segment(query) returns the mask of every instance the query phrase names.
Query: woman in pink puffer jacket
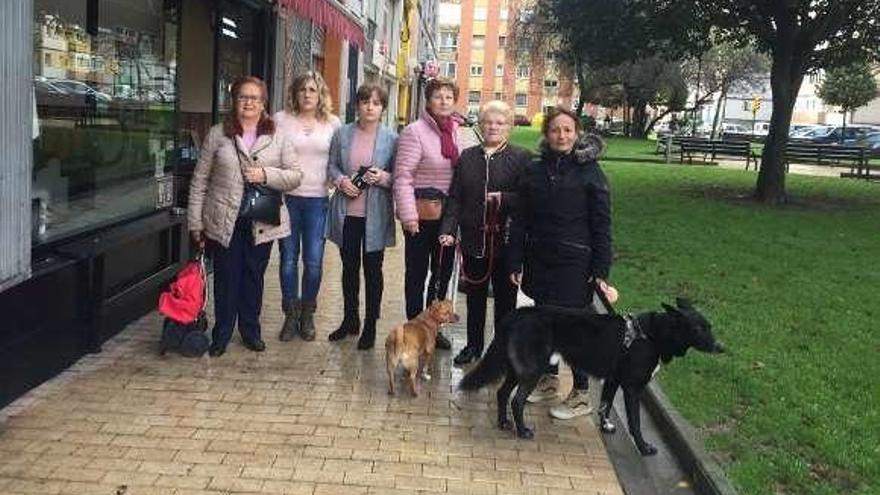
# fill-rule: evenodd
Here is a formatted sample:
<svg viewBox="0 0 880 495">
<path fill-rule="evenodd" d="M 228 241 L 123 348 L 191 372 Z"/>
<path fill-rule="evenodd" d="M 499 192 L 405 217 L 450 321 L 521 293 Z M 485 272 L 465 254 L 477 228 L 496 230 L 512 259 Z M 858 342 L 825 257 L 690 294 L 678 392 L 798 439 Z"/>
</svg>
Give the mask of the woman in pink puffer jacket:
<svg viewBox="0 0 880 495">
<path fill-rule="evenodd" d="M 444 78 L 437 78 L 428 82 L 425 89 L 426 107 L 419 119 L 405 127 L 400 135 L 394 169 L 394 183 L 393 190 L 396 213 L 403 227 L 405 244 L 405 293 L 407 318 L 412 319 L 435 299 L 445 299 L 453 264 L 454 249 L 441 250 L 438 241 L 441 219 L 420 219 L 416 207 L 416 198 L 443 199 L 448 193 L 459 152 L 457 132 L 458 124 L 452 117 L 455 101 L 460 93 L 454 82 Z M 451 344 L 446 337 L 438 333 L 437 348 L 450 350 Z M 423 299 L 425 280 L 430 262 L 432 268 L 427 297 Z"/>
</svg>

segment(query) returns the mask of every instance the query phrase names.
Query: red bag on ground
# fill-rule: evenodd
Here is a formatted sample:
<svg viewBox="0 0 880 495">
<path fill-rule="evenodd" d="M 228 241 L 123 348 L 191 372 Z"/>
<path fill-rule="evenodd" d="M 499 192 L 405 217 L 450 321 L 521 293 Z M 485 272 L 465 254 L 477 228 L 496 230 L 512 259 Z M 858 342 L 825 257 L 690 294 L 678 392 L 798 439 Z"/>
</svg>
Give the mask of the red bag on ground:
<svg viewBox="0 0 880 495">
<path fill-rule="evenodd" d="M 195 321 L 204 307 L 206 294 L 206 280 L 203 262 L 200 258 L 189 262 L 185 266 L 177 275 L 175 279 L 159 297 L 158 309 L 161 314 L 181 324 L 189 324 Z"/>
</svg>

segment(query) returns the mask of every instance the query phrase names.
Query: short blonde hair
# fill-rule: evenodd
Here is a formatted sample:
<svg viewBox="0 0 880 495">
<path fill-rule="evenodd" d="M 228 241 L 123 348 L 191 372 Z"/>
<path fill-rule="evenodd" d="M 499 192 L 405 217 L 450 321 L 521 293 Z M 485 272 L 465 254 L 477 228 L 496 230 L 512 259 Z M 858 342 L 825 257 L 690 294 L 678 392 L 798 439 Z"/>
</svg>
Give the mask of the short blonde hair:
<svg viewBox="0 0 880 495">
<path fill-rule="evenodd" d="M 289 88 L 288 99 L 288 109 L 294 114 L 299 114 L 300 110 L 297 95 L 307 82 L 311 81 L 314 82 L 318 90 L 319 98 L 316 111 L 316 117 L 320 120 L 324 121 L 328 120 L 332 111 L 332 100 L 329 89 L 326 83 L 320 73 L 313 71 L 308 71 L 294 78 Z"/>
<path fill-rule="evenodd" d="M 479 112 L 479 121 L 481 124 L 489 114 L 500 114 L 504 116 L 508 124 L 513 124 L 513 111 L 507 103 L 499 100 L 491 100 L 482 105 Z"/>
</svg>

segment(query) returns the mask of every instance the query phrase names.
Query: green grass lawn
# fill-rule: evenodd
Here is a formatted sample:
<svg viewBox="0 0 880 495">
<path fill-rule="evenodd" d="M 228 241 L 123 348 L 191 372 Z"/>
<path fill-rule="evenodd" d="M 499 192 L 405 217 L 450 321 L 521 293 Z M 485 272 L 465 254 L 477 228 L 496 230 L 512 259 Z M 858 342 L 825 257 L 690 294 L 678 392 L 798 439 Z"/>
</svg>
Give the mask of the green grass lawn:
<svg viewBox="0 0 880 495">
<path fill-rule="evenodd" d="M 735 486 L 744 494 L 880 494 L 880 227 L 880 183 L 791 175 L 787 179 L 790 204 L 772 209 L 749 201 L 757 174 L 708 166 L 686 166 L 649 163 L 654 142 L 611 138 L 603 167 L 612 185 L 615 259 L 611 280 L 621 293 L 619 311 L 652 309 L 678 295 L 689 296 L 713 321 L 716 333 L 732 352 L 718 357 L 691 352 L 686 359 L 674 361 L 660 373 L 660 382 L 674 404 L 703 434 L 710 451 L 719 459 Z M 517 128 L 511 141 L 533 148 L 537 131 Z"/>
</svg>

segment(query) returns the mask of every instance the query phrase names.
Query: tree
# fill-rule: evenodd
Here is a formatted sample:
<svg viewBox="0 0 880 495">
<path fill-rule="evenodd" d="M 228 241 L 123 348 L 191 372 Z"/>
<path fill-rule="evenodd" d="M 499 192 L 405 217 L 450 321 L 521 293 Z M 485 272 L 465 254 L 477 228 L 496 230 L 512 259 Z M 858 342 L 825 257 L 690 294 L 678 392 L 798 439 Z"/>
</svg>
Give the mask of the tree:
<svg viewBox="0 0 880 495">
<path fill-rule="evenodd" d="M 877 85 L 869 65 L 865 63 L 856 63 L 831 70 L 826 73 L 825 77 L 817 89 L 818 96 L 827 104 L 840 107 L 842 115 L 843 129 L 846 129 L 846 114 L 858 108 L 866 105 L 877 96 Z M 843 132 L 840 137 L 843 139 Z"/>
<path fill-rule="evenodd" d="M 877 60 L 880 55 L 880 1 L 876 0 L 643 0 L 669 12 L 660 15 L 671 15 L 691 8 L 703 21 L 696 25 L 695 37 L 703 34 L 706 25 L 715 27 L 714 35 L 721 39 L 742 46 L 752 41 L 760 52 L 769 54 L 771 58 L 771 84 L 773 103 L 770 130 L 762 155 L 762 162 L 755 190 L 755 198 L 762 202 L 773 204 L 786 201 L 784 159 L 783 154 L 787 140 L 795 102 L 805 74 L 821 68 L 829 69 L 848 65 L 852 63 Z"/>
<path fill-rule="evenodd" d="M 695 41 L 707 39 L 705 35 L 694 35 L 699 31 L 692 26 L 696 19 L 694 11 L 686 9 L 677 10 L 671 5 L 674 15 L 662 20 L 653 14 L 656 9 L 652 2 L 644 0 L 536 0 L 524 3 L 509 36 L 510 40 L 527 40 L 531 51 L 523 50 L 519 56 L 528 57 L 548 51 L 559 53 L 561 62 L 572 68 L 578 82 L 581 99 L 578 103 L 578 112 L 587 101 L 597 102 L 596 95 L 620 96 L 624 101 L 625 107 L 632 106 L 635 125 L 630 127 L 635 135 L 643 135 L 654 123 L 646 125 L 648 104 L 667 104 L 666 109 L 679 110 L 683 86 L 678 68 L 669 66 L 669 62 L 680 60 L 685 55 L 701 51 L 705 46 Z"/>
</svg>

